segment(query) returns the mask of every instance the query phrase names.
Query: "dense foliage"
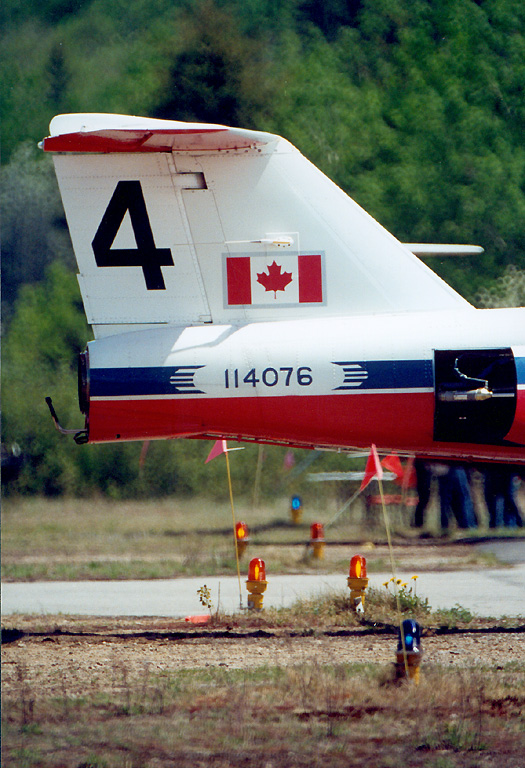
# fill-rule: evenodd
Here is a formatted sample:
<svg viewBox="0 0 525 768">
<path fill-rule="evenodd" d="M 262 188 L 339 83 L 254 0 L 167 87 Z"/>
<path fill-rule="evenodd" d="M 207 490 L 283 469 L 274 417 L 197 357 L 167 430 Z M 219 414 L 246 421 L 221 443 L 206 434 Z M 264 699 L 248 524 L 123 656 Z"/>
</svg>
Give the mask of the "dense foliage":
<svg viewBox="0 0 525 768">
<path fill-rule="evenodd" d="M 35 149 L 54 113 L 79 111 L 116 112 L 241 125 L 283 134 L 400 239 L 415 242 L 473 242 L 486 248 L 483 257 L 429 264 L 469 299 L 486 304 L 523 301 L 522 272 L 525 267 L 525 148 L 523 142 L 525 108 L 525 5 L 519 0 L 151 0 L 43 0 L 39 3 L 5 0 L 0 10 L 0 107 L 2 111 L 4 168 L 0 201 L 3 224 L 3 442 L 20 444 L 28 460 L 18 486 L 27 491 L 88 493 L 96 488 L 108 493 L 192 490 L 202 479 L 195 467 L 207 447 L 199 444 L 158 444 L 151 449 L 157 469 L 150 481 L 138 468 L 139 446 L 71 449 L 52 429 L 42 397 L 53 393 L 64 422 L 77 420 L 75 354 L 88 337 L 73 271 L 74 262 L 50 159 Z"/>
</svg>

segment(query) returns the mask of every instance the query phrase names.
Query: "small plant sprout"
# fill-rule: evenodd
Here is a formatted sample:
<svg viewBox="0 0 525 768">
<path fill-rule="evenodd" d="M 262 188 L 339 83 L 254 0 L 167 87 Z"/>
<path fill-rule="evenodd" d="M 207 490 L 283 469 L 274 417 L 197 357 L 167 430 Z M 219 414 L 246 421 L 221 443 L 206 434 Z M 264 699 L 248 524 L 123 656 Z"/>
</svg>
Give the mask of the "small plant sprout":
<svg viewBox="0 0 525 768">
<path fill-rule="evenodd" d="M 211 593 L 209 588 L 205 584 L 197 590 L 197 594 L 202 605 L 208 609 L 210 613 L 210 617 L 212 614 L 212 606 L 213 608 L 211 597 Z"/>
<path fill-rule="evenodd" d="M 412 576 L 409 581 L 414 583 L 403 582 L 401 579 L 395 579 L 392 577 L 387 581 L 382 584 L 388 591 L 391 584 L 397 587 L 397 593 L 401 609 L 407 611 L 419 611 L 423 613 L 428 613 L 430 609 L 427 598 L 422 599 L 417 596 L 416 587 L 416 583 L 418 576 Z"/>
</svg>

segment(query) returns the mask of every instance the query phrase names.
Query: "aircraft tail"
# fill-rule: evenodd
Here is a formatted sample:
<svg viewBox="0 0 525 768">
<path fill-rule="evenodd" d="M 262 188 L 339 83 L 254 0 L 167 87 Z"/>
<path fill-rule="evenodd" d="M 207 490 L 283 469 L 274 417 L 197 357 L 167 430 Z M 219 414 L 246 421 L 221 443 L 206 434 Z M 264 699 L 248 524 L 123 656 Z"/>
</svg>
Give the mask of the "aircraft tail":
<svg viewBox="0 0 525 768">
<path fill-rule="evenodd" d="M 97 336 L 160 324 L 195 325 L 206 323 L 235 324 L 261 320 L 467 308 L 471 306 L 284 139 L 272 134 L 220 126 L 114 115 L 62 115 L 54 118 L 41 148 L 54 154 L 55 167 L 79 269 L 79 281 L 87 316 Z"/>
</svg>

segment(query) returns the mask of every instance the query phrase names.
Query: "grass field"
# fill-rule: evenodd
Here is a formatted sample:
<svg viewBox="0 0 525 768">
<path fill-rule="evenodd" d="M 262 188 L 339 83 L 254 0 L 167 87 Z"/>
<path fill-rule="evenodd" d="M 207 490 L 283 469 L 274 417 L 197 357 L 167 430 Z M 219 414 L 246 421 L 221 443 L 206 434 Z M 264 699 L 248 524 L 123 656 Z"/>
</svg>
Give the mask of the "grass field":
<svg viewBox="0 0 525 768">
<path fill-rule="evenodd" d="M 498 622 L 476 618 L 460 607 L 438 614 L 408 586 L 401 592 L 403 615 L 418 619 L 426 634 L 423 642 L 450 658 L 449 665 L 424 657 L 420 685 L 395 681 L 393 671 L 397 610 L 390 587 L 368 591 L 364 619 L 350 610 L 349 594 L 302 601 L 291 608 L 232 617 L 215 615 L 209 630 L 183 635 L 171 621 L 130 619 L 125 622 L 69 617 L 4 617 L 3 628 L 11 642 L 2 647 L 2 765 L 8 768 L 304 768 L 356 766 L 369 768 L 522 768 L 525 749 L 525 671 L 522 620 L 510 618 Z M 230 504 L 197 499 L 121 502 L 102 500 L 6 500 L 2 512 L 2 570 L 4 579 L 143 578 L 235 572 Z M 339 505 L 330 499 L 308 499 L 300 525 L 291 524 L 287 498 L 253 511 L 249 502 L 238 501 L 235 518 L 245 520 L 251 528 L 251 543 L 242 565 L 252 556 L 262 556 L 272 572 L 347 571 L 349 559 L 357 550 L 366 555 L 370 571 L 389 569 L 383 522 L 378 509 L 371 520 L 358 508 L 327 527 L 325 559 L 315 562 L 306 550 L 311 521 L 331 522 Z M 411 569 L 481 567 L 495 564 L 452 535 L 448 538 L 417 540 L 401 510 L 391 511 L 397 567 Z M 334 631 L 340 635 L 339 643 L 355 643 L 366 651 L 387 647 L 386 657 L 372 653 L 374 662 L 342 662 L 335 651 Z M 258 661 L 259 643 L 283 645 L 289 660 Z M 203 659 L 191 669 L 185 661 L 197 643 Z M 242 634 L 235 651 L 240 668 L 235 668 L 231 633 Z M 468 661 L 462 661 L 461 648 L 469 649 Z"/>
<path fill-rule="evenodd" d="M 124 668 L 114 665 L 112 688 L 108 691 L 87 690 L 83 696 L 69 696 L 66 689 L 45 700 L 32 700 L 24 673 L 20 672 L 18 701 L 4 718 L 4 767 L 23 768 L 112 768 L 237 767 L 270 768 L 367 766 L 371 768 L 469 768 L 521 768 L 523 764 L 523 715 L 525 666 L 513 664 L 501 669 L 454 670 L 428 667 L 417 690 L 411 684 L 396 685 L 387 669 L 374 665 L 311 664 L 287 668 L 263 667 L 252 671 L 212 668 L 157 675 L 145 666 L 141 680 L 132 683 Z"/>
<path fill-rule="evenodd" d="M 232 515 L 229 501 L 216 503 L 206 499 L 185 499 L 169 498 L 156 501 L 112 501 L 105 499 L 4 499 L 2 514 L 2 580 L 169 578 L 183 576 L 234 574 L 236 565 L 232 531 Z M 245 521 L 250 529 L 251 541 L 244 559 L 255 556 L 262 557 L 273 573 L 294 573 L 318 570 L 336 572 L 345 571 L 356 546 L 367 555 L 369 571 L 388 571 L 389 559 L 385 544 L 385 532 L 381 510 L 376 507 L 368 517 L 359 505 L 344 513 L 332 523 L 341 505 L 331 497 L 313 497 L 305 502 L 302 520 L 298 525 L 292 524 L 287 497 L 254 509 L 250 502 L 240 499 L 235 506 L 236 519 Z M 393 506 L 389 514 L 397 544 L 396 555 L 398 568 L 419 569 L 494 565 L 494 560 L 462 546 L 446 547 L 457 536 L 453 531 L 449 537 L 420 542 L 408 525 L 409 514 Z M 308 549 L 310 524 L 315 521 L 324 523 L 327 543 L 323 560 L 315 560 Z M 411 546 L 417 542 L 428 545 L 423 558 L 417 559 Z M 429 529 L 435 533 L 435 512 L 430 512 Z"/>
<path fill-rule="evenodd" d="M 370 593 L 364 620 L 349 610 L 349 595 L 303 601 L 292 608 L 252 615 L 215 618 L 209 629 L 184 629 L 184 623 L 170 621 L 13 617 L 7 622 L 23 631 L 20 637 L 3 648 L 3 767 L 14 768 L 205 768 L 289 768 L 358 766 L 367 768 L 522 768 L 525 743 L 525 675 L 523 627 L 477 619 L 460 610 L 437 615 L 421 600 L 404 605 L 405 615 L 416 617 L 425 628 L 420 683 L 396 679 L 394 671 L 396 610 L 391 594 L 387 590 Z M 344 662 L 339 655 L 347 643 L 373 660 Z M 186 662 L 198 650 L 200 661 Z M 346 627 L 336 640 L 334 629 Z M 447 665 L 435 661 L 446 655 Z M 270 645 L 270 655 L 259 656 Z"/>
</svg>

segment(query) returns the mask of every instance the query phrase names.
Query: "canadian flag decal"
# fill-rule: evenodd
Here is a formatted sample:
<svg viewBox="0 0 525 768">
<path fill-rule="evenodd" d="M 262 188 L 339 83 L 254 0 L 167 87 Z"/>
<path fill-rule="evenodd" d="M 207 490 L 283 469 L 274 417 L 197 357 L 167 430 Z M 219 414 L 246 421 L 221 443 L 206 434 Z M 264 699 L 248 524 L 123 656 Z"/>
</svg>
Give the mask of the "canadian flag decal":
<svg viewBox="0 0 525 768">
<path fill-rule="evenodd" d="M 271 306 L 278 304 L 322 303 L 324 299 L 323 292 L 322 254 L 280 254 L 275 256 L 261 255 L 226 256 L 227 305 L 232 306 L 244 305 Z"/>
</svg>

